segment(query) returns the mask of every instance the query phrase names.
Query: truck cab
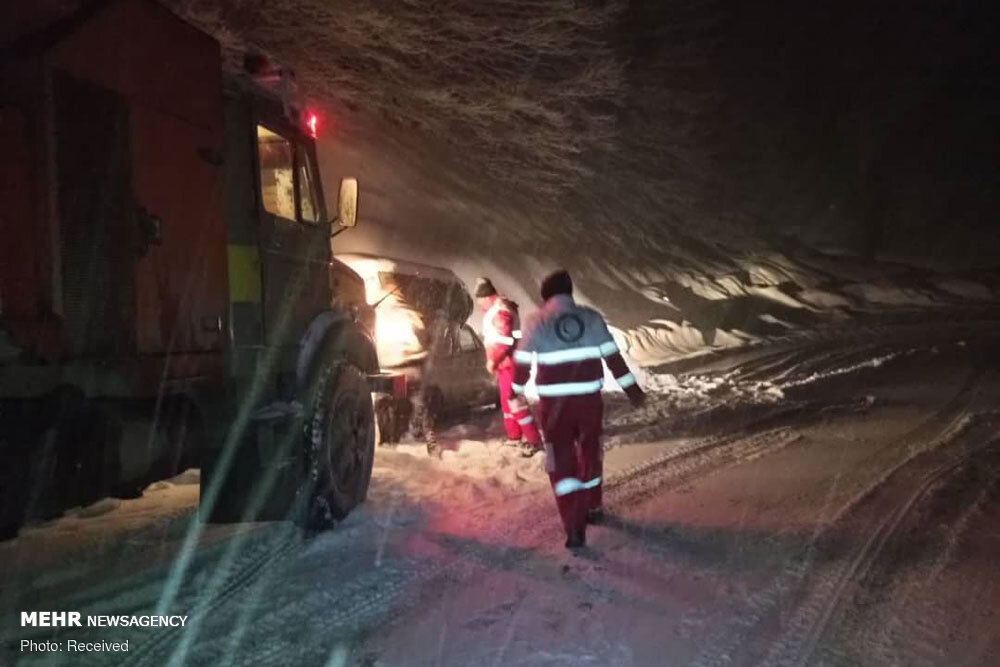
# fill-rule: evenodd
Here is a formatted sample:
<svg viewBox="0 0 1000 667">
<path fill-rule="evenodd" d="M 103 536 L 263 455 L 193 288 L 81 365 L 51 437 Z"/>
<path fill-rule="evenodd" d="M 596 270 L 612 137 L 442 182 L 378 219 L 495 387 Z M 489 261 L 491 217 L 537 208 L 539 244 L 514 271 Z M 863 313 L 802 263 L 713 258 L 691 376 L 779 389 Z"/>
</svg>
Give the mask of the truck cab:
<svg viewBox="0 0 1000 667">
<path fill-rule="evenodd" d="M 129 494 L 188 465 L 202 466 L 202 515 L 209 519 L 282 518 L 294 510 L 313 523 L 343 515 L 364 498 L 371 472 L 372 384 L 385 382 L 371 338 L 333 291 L 331 237 L 357 222 L 357 182 L 345 178 L 335 216 L 327 211 L 309 118 L 290 93 L 288 75 L 255 59 L 253 68 L 224 72 L 219 43 L 152 0 L 110 0 L 6 31 L 0 55 L 0 182 L 5 198 L 0 227 L 5 242 L 0 274 L 0 500 L 6 533 L 24 521 L 111 494 Z"/>
</svg>

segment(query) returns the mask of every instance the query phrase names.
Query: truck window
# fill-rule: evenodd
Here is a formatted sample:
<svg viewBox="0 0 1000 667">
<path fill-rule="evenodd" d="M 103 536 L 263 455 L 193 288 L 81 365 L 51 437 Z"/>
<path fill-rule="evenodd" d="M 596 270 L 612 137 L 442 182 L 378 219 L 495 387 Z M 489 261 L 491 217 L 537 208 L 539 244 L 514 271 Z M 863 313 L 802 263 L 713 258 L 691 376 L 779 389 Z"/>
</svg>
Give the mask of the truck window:
<svg viewBox="0 0 1000 667">
<path fill-rule="evenodd" d="M 319 222 L 319 215 L 313 177 L 309 159 L 308 158 L 308 153 L 300 147 L 299 152 L 300 161 L 299 168 L 299 179 L 301 211 L 301 217 L 303 221 L 312 223 Z"/>
<path fill-rule="evenodd" d="M 274 215 L 290 220 L 296 220 L 294 184 L 294 156 L 292 143 L 276 133 L 258 124 L 257 133 L 262 202 L 266 211 Z"/>
</svg>

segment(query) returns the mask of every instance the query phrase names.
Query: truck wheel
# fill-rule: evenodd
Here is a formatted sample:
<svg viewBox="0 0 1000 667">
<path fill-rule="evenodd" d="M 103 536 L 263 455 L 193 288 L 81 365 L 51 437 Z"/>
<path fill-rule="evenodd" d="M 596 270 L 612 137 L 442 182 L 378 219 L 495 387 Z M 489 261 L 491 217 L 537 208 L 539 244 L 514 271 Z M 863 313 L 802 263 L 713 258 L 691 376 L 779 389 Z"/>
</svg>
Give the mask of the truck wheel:
<svg viewBox="0 0 1000 667">
<path fill-rule="evenodd" d="M 366 376 L 356 367 L 343 360 L 324 365 L 317 378 L 311 412 L 306 421 L 306 480 L 301 492 L 301 518 L 308 529 L 321 529 L 330 526 L 334 520 L 342 519 L 358 504 L 366 498 L 373 466 L 375 429 L 373 404 Z"/>
<path fill-rule="evenodd" d="M 86 400 L 80 392 L 71 387 L 61 387 L 46 399 L 26 402 L 22 414 L 11 416 L 29 420 L 16 432 L 18 440 L 12 452 L 19 460 L 13 474 L 20 476 L 8 482 L 0 480 L 5 487 L 15 506 L 2 513 L 8 517 L 13 510 L 15 522 L 20 523 L 26 519 L 45 520 L 56 518 L 70 507 L 89 504 L 112 493 L 120 466 L 118 451 L 120 432 L 114 414 L 103 406 Z M 5 518 L 2 523 L 8 525 L 2 532 L 10 534 L 11 519 Z M 30 451 L 23 451 L 24 443 L 30 443 Z"/>
<path fill-rule="evenodd" d="M 166 479 L 176 476 L 188 468 L 194 466 L 199 459 L 203 440 L 203 424 L 201 416 L 193 402 L 184 398 L 165 401 L 159 421 L 156 425 L 164 444 L 162 455 L 154 464 L 153 471 L 156 479 Z"/>
</svg>

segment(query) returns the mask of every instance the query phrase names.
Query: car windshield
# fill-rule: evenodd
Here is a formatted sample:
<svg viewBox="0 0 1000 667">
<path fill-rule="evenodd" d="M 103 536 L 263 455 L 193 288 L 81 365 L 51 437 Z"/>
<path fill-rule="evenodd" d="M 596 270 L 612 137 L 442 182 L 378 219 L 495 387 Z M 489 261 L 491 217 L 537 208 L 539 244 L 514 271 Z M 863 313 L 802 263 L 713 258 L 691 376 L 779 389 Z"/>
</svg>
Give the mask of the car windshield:
<svg viewBox="0 0 1000 667">
<path fill-rule="evenodd" d="M 379 280 L 384 293 L 393 293 L 399 300 L 420 313 L 425 318 L 443 317 L 450 322 L 464 322 L 468 317 L 472 309 L 471 299 L 464 287 L 459 283 L 407 274 L 379 271 Z"/>
</svg>

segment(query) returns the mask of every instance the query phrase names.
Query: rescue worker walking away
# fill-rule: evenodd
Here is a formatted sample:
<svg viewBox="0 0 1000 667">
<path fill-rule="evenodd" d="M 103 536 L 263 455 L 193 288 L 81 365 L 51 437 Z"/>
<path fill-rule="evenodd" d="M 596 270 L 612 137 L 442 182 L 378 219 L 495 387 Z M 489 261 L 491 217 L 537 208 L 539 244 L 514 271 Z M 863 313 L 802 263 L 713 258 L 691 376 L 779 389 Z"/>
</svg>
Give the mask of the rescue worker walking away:
<svg viewBox="0 0 1000 667">
<path fill-rule="evenodd" d="M 516 304 L 499 295 L 489 279 L 480 277 L 475 288 L 475 296 L 480 309 L 484 312 L 482 331 L 486 352 L 486 368 L 497 380 L 506 436 L 505 444 L 519 445 L 523 456 L 530 457 L 542 448 L 541 437 L 525 399 L 512 393 L 511 389 L 514 372 L 513 354 L 520 336 L 520 328 Z"/>
<path fill-rule="evenodd" d="M 537 362 L 536 384 L 539 396 L 541 425 L 545 436 L 546 471 L 549 475 L 558 508 L 567 536 L 566 548 L 584 547 L 586 525 L 600 520 L 603 515 L 602 500 L 603 453 L 601 445 L 603 406 L 601 395 L 605 363 L 635 408 L 643 404 L 645 396 L 623 358 L 603 318 L 596 310 L 577 305 L 572 296 L 573 285 L 568 271 L 560 270 L 546 277 L 541 286 L 543 308 L 529 319 L 519 346 L 514 355 L 516 367 L 512 390 L 522 396 L 533 362 Z"/>
</svg>

